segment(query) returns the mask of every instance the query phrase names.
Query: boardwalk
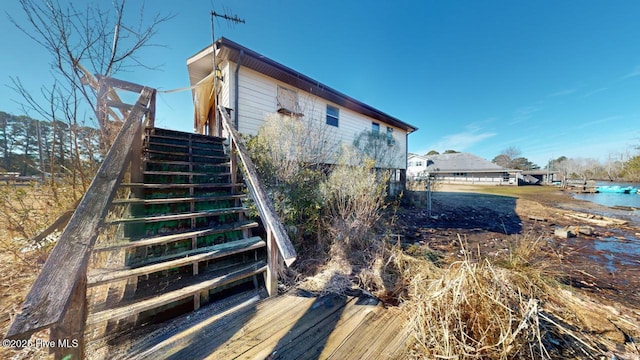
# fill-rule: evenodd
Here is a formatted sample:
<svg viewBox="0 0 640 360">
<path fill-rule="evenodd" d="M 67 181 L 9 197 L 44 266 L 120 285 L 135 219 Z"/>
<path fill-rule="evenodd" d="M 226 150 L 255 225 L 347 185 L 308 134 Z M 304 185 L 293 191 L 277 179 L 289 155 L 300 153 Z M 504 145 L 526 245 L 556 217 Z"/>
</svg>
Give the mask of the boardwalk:
<svg viewBox="0 0 640 360">
<path fill-rule="evenodd" d="M 226 310 L 207 308 L 164 324 L 152 326 L 136 334 L 127 334 L 120 339 L 116 338 L 110 340 L 110 345 L 100 344 L 89 344 L 88 356 L 94 358 L 173 359 L 391 359 L 401 357 L 408 337 L 402 326 L 402 319 L 392 310 L 387 310 L 375 299 L 367 296 L 353 297 L 341 296 L 333 294 L 317 297 L 300 292 L 269 298 L 257 303 L 257 294 L 247 294 L 232 308 Z"/>
</svg>

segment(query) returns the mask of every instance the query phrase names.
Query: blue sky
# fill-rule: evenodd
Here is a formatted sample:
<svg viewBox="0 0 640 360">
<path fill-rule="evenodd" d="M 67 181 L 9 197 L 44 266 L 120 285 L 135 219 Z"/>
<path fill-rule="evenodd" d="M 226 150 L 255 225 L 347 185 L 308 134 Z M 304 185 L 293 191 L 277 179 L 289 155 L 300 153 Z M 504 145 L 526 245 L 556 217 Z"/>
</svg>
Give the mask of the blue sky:
<svg viewBox="0 0 640 360">
<path fill-rule="evenodd" d="M 165 46 L 147 50 L 143 57 L 162 70 L 119 74 L 120 78 L 167 90 L 188 86 L 186 59 L 211 43 L 210 10 L 235 14 L 245 19 L 247 24 L 231 26 L 216 21 L 216 35 L 229 38 L 419 128 L 409 139 L 409 151 L 421 154 L 433 149 L 441 152 L 448 149 L 470 152 L 490 160 L 508 146 L 517 146 L 524 156 L 540 165 L 560 156 L 607 159 L 637 152 L 632 148 L 640 142 L 640 1 L 393 1 L 276 1 L 254 0 L 182 2 L 162 0 L 145 2 L 146 12 L 170 12 L 176 16 L 159 29 L 155 42 Z M 6 0 L 1 2 L 0 42 L 3 53 L 0 57 L 0 110 L 20 115 L 19 97 L 9 88 L 10 76 L 18 77 L 34 93 L 51 82 L 47 54 L 6 20 L 7 12 L 19 21 L 23 18 L 17 0 Z M 158 124 L 162 126 L 184 130 L 192 129 L 192 106 L 189 92 L 160 94 L 158 101 Z M 133 17 L 138 15 L 140 1 L 128 0 L 127 7 Z"/>
</svg>

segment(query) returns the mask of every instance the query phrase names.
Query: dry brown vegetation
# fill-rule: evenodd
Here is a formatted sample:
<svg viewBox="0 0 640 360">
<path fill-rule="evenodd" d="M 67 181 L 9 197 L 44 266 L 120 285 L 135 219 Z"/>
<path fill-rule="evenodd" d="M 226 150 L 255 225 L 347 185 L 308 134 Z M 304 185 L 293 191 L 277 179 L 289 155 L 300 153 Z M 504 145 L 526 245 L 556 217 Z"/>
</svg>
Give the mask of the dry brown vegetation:
<svg viewBox="0 0 640 360">
<path fill-rule="evenodd" d="M 19 310 L 24 299 L 53 245 L 52 239 L 55 234 L 38 242 L 32 241 L 33 237 L 39 234 L 64 213 L 73 208 L 75 201 L 81 194 L 73 191 L 73 188 L 58 184 L 52 189 L 51 183 L 44 184 L 33 183 L 26 185 L 0 185 L 0 273 L 2 277 L 0 284 L 0 336 L 6 334 L 12 318 Z M 0 356 L 6 358 L 10 354 L 19 358 L 36 358 L 45 354 L 33 348 L 23 350 L 19 352 L 6 348 L 0 348 Z"/>
<path fill-rule="evenodd" d="M 507 236 L 502 243 L 509 247 L 491 257 L 477 249 L 469 248 L 465 238 L 452 233 L 448 242 L 457 243 L 452 254 L 435 251 L 423 244 L 399 247 L 399 238 L 389 230 L 394 227 L 396 206 L 380 202 L 376 174 L 366 165 L 358 167 L 341 165 L 333 169 L 333 175 L 316 177 L 319 193 L 312 187 L 301 198 L 289 197 L 287 205 L 305 207 L 312 193 L 321 221 L 314 223 L 316 236 L 298 238 L 298 249 L 315 249 L 324 251 L 300 251 L 300 257 L 294 271 L 290 271 L 290 284 L 319 293 L 334 292 L 349 294 L 356 290 L 369 292 L 397 307 L 406 315 L 406 325 L 413 336 L 403 357 L 457 359 L 475 358 L 490 359 L 525 359 L 558 358 L 597 359 L 604 357 L 632 358 L 640 356 L 634 340 L 640 336 L 640 312 L 636 309 L 605 305 L 577 289 L 565 284 L 559 265 L 564 260 L 535 232 Z M 559 197 L 552 189 L 537 187 L 494 187 L 485 191 L 513 198 L 509 211 L 544 217 L 557 217 L 558 208 L 548 206 L 557 203 Z M 293 191 L 279 188 L 281 194 L 297 194 Z M 423 190 L 425 184 L 412 184 L 419 190 Z M 368 164 L 363 157 L 359 164 Z M 281 174 L 274 165 L 271 169 Z M 293 173 L 292 180 L 300 177 Z"/>
<path fill-rule="evenodd" d="M 413 336 L 413 341 L 408 354 L 414 358 L 452 358 L 526 359 L 563 358 L 598 359 L 604 356 L 634 359 L 640 354 L 633 340 L 640 335 L 637 309 L 628 312 L 601 304 L 579 292 L 555 281 L 553 266 L 535 260 L 540 251 L 538 239 L 520 239 L 519 244 L 503 258 L 495 262 L 479 258 L 466 248 L 461 240 L 463 259 L 440 268 L 426 259 L 419 259 L 398 251 L 395 257 L 401 259 L 406 292 L 402 307 Z"/>
<path fill-rule="evenodd" d="M 450 240 L 457 243 L 456 254 L 443 254 L 422 244 L 400 247 L 396 237 L 388 231 L 393 225 L 398 204 L 383 203 L 384 192 L 375 185 L 384 184 L 370 166 L 354 167 L 343 164 L 324 178 L 318 191 L 321 221 L 314 221 L 314 226 L 323 226 L 318 235 L 306 239 L 306 248 L 326 249 L 322 251 L 302 253 L 297 267 L 298 273 L 288 272 L 290 283 L 312 291 L 348 293 L 356 289 L 374 294 L 405 315 L 404 321 L 413 336 L 402 357 L 419 359 L 430 358 L 457 359 L 475 358 L 490 359 L 528 359 L 553 358 L 598 359 L 602 358 L 637 359 L 640 355 L 635 341 L 640 337 L 640 310 L 616 304 L 607 304 L 559 281 L 564 274 L 558 272 L 561 257 L 546 251 L 544 242 L 534 234 L 511 236 L 509 250 L 489 259 L 477 249 L 469 248 L 464 237 L 456 236 Z M 5 334 L 12 315 L 16 313 L 48 252 L 46 245 L 27 252 L 21 251 L 31 243 L 26 240 L 39 232 L 72 206 L 75 195 L 58 188 L 57 197 L 44 186 L 2 187 L 2 210 L 0 242 L 3 280 L 0 292 L 0 331 Z M 543 194 L 535 190 L 525 190 L 525 206 L 540 214 L 549 209 L 533 200 Z M 3 354 L 26 358 L 44 355 L 31 349 L 17 353 L 3 348 Z"/>
<path fill-rule="evenodd" d="M 636 342 L 640 335 L 640 309 L 615 302 L 608 303 L 586 291 L 567 285 L 565 269 L 572 264 L 563 263 L 563 256 L 550 249 L 547 241 L 532 231 L 524 235 L 508 235 L 509 248 L 498 256 L 488 257 L 478 249 L 469 248 L 465 238 L 458 235 L 450 240 L 457 243 L 456 253 L 446 254 L 432 250 L 425 243 L 400 247 L 392 235 L 367 238 L 368 248 L 361 248 L 358 256 L 342 262 L 329 259 L 318 274 L 308 278 L 300 284 L 304 289 L 350 293 L 355 287 L 370 292 L 392 305 L 397 305 L 412 336 L 404 358 L 481 359 L 605 359 L 639 359 L 640 353 Z M 544 214 L 554 211 L 532 200 L 521 199 L 532 212 Z M 539 196 L 545 191 L 525 190 L 525 196 Z"/>
</svg>

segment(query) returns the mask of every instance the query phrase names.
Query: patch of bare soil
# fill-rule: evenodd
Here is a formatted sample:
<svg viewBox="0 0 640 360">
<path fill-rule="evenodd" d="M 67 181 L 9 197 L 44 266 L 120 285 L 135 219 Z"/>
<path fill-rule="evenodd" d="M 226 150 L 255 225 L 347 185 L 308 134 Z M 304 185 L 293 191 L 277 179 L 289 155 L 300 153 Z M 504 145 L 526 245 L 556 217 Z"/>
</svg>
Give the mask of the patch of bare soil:
<svg viewBox="0 0 640 360">
<path fill-rule="evenodd" d="M 459 236 L 467 243 L 467 248 L 482 258 L 498 259 L 506 255 L 523 239 L 542 241 L 542 252 L 538 257 L 557 273 L 557 279 L 575 289 L 587 292 L 608 304 L 619 304 L 640 309 L 640 229 L 631 225 L 596 225 L 568 215 L 577 213 L 589 214 L 604 210 L 602 206 L 573 198 L 555 187 L 501 187 L 444 185 L 432 194 L 432 211 L 429 217 L 424 201 L 412 201 L 414 206 L 409 205 L 399 208 L 396 233 L 404 234 L 403 243 L 408 244 L 423 244 L 442 254 L 444 262 L 450 262 L 462 257 Z M 589 235 L 578 232 L 576 237 L 564 238 L 556 235 L 554 230 L 565 227 L 590 228 Z M 424 199 L 424 194 L 414 194 L 407 195 Z"/>
</svg>

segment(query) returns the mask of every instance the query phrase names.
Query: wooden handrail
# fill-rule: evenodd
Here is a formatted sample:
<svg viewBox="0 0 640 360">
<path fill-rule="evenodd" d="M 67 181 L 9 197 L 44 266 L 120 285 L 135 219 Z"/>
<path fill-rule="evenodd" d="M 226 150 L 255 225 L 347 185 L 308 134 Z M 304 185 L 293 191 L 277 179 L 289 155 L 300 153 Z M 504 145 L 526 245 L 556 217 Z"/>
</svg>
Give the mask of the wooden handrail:
<svg viewBox="0 0 640 360">
<path fill-rule="evenodd" d="M 218 112 L 222 120 L 222 125 L 224 129 L 228 134 L 232 144 L 236 149 L 237 155 L 243 164 L 247 186 L 256 204 L 260 216 L 267 229 L 267 237 L 273 239 L 282 258 L 288 267 L 296 260 L 296 252 L 282 224 L 279 219 L 272 203 L 258 177 L 257 172 L 245 146 L 243 144 L 239 133 L 232 124 L 232 122 L 224 107 L 218 105 Z M 270 245 L 268 240 L 268 247 Z"/>
<path fill-rule="evenodd" d="M 155 111 L 147 107 L 154 104 L 156 90 L 142 86 L 140 97 L 130 112 L 90 186 L 78 206 L 27 295 L 21 311 L 14 319 L 6 335 L 10 339 L 28 339 L 34 332 L 47 328 L 52 328 L 51 337 L 76 336 L 76 340 L 82 343 L 82 336 L 86 314 L 86 275 L 89 259 L 98 234 L 98 230 L 103 221 L 120 182 L 132 158 L 131 149 L 140 133 L 143 117 Z"/>
</svg>

